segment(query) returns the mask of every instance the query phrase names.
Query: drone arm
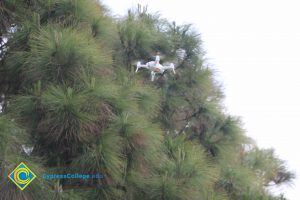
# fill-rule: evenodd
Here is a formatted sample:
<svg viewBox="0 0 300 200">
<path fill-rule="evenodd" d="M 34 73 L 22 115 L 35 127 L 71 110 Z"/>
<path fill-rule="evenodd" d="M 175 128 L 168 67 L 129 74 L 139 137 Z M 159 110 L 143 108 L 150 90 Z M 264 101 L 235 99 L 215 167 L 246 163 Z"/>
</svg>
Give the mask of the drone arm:
<svg viewBox="0 0 300 200">
<path fill-rule="evenodd" d="M 151 81 L 154 81 L 155 76 L 155 72 L 153 71 L 151 71 Z"/>
</svg>

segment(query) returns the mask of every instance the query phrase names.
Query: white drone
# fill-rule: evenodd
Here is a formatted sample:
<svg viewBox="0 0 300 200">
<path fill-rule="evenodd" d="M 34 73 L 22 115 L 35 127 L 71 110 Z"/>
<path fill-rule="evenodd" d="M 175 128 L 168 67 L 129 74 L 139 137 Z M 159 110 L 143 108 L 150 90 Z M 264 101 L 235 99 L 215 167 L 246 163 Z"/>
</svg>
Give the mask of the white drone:
<svg viewBox="0 0 300 200">
<path fill-rule="evenodd" d="M 137 72 L 139 68 L 145 68 L 150 70 L 151 72 L 151 81 L 154 81 L 155 76 L 157 73 L 161 74 L 165 73 L 163 72 L 168 69 L 172 69 L 173 73 L 176 74 L 174 65 L 175 64 L 171 63 L 168 65 L 155 64 L 155 61 L 150 61 L 145 64 L 141 64 L 141 62 L 138 62 L 137 65 L 136 72 Z"/>
<path fill-rule="evenodd" d="M 135 73 L 136 72 L 140 69 L 138 68 L 145 68 L 150 70 L 151 72 L 151 81 L 154 81 L 155 76 L 157 73 L 162 74 L 163 74 L 165 70 L 170 69 L 172 69 L 173 73 L 176 74 L 175 69 L 175 67 L 173 63 L 170 63 L 166 65 L 162 65 L 158 62 L 160 61 L 159 52 L 157 52 L 155 59 L 155 61 L 151 61 L 146 63 L 147 64 L 141 64 L 141 62 L 137 62 L 136 69 Z"/>
<path fill-rule="evenodd" d="M 141 62 L 137 62 L 136 69 L 135 73 L 136 72 L 140 69 L 138 68 L 145 68 L 150 70 L 151 72 L 151 81 L 154 81 L 155 76 L 157 73 L 162 74 L 166 71 L 164 70 L 172 69 L 173 73 L 176 74 L 175 69 L 175 65 L 172 63 L 168 63 L 164 65 L 162 65 L 158 62 L 160 61 L 159 51 L 157 51 L 156 54 L 155 61 L 151 61 L 146 63 L 147 64 L 141 64 Z M 177 65 L 178 65 L 183 62 L 187 55 L 186 50 L 181 48 L 180 48 L 176 50 L 177 60 Z"/>
</svg>

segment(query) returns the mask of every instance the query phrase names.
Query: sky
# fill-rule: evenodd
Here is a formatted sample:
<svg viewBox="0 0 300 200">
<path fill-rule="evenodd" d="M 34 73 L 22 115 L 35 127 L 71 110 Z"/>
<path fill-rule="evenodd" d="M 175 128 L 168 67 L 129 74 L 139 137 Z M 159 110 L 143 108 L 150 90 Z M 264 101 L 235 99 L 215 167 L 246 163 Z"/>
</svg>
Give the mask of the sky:
<svg viewBox="0 0 300 200">
<path fill-rule="evenodd" d="M 201 36 L 208 61 L 212 68 L 216 70 L 216 77 L 223 85 L 226 97 L 224 102 L 230 115 L 241 116 L 246 134 L 254 139 L 260 148 L 274 148 L 277 155 L 282 159 L 286 161 L 289 168 L 300 177 L 300 159 L 297 154 L 300 150 L 299 138 L 300 124 L 300 31 L 299 21 L 300 17 L 298 2 L 294 0 L 211 0 L 207 1 L 201 0 L 187 0 L 183 1 L 165 0 L 153 0 L 149 1 L 141 0 L 101 0 L 114 14 L 124 15 L 129 8 L 136 7 L 138 3 L 142 5 L 148 5 L 148 12 L 159 12 L 161 16 L 179 24 L 192 23 Z M 300 200 L 300 178 L 297 178 L 292 187 L 275 188 L 273 192 L 284 192 L 287 198 L 291 200 Z"/>
</svg>

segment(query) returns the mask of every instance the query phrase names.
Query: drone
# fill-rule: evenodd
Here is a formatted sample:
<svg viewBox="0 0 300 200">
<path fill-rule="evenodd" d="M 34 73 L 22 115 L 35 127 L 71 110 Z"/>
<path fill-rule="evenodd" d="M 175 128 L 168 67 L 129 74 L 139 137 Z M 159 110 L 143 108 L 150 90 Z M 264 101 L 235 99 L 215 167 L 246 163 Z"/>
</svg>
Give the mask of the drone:
<svg viewBox="0 0 300 200">
<path fill-rule="evenodd" d="M 136 69 L 136 73 L 138 72 L 139 68 L 145 68 L 151 71 L 151 81 L 154 81 L 155 75 L 158 74 L 163 74 L 166 70 L 170 69 L 172 70 L 174 74 L 176 74 L 175 69 L 175 67 L 173 63 L 170 63 L 166 65 L 161 65 L 158 61 L 158 63 L 155 61 L 150 61 L 145 64 L 141 64 L 141 62 L 137 62 Z"/>
<path fill-rule="evenodd" d="M 174 74 L 176 74 L 175 70 L 175 66 L 174 63 L 168 63 L 164 65 L 162 65 L 159 63 L 160 59 L 160 52 L 158 51 L 156 51 L 155 61 L 151 61 L 146 63 L 147 64 L 141 64 L 141 62 L 139 61 L 137 62 L 136 67 L 136 73 L 138 72 L 139 68 L 145 68 L 151 71 L 151 81 L 154 81 L 155 75 L 158 74 L 164 74 L 165 71 L 169 69 L 171 69 L 172 70 Z M 177 65 L 183 62 L 187 55 L 186 51 L 187 50 L 180 48 L 175 51 L 177 56 Z"/>
</svg>

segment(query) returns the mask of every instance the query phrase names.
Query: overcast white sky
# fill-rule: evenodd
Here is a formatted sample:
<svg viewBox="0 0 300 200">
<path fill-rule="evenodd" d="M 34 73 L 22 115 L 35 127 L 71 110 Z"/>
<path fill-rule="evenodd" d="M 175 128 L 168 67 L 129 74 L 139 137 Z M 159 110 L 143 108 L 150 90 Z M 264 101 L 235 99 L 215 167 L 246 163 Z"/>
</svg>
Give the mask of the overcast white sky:
<svg viewBox="0 0 300 200">
<path fill-rule="evenodd" d="M 150 12 L 159 12 L 162 16 L 178 23 L 193 23 L 201 34 L 209 61 L 218 71 L 218 79 L 223 83 L 226 97 L 225 103 L 230 113 L 242 117 L 247 134 L 256 140 L 260 147 L 269 148 L 274 148 L 281 159 L 286 160 L 290 168 L 300 175 L 300 159 L 297 154 L 300 150 L 299 134 L 300 116 L 300 80 L 299 76 L 300 68 L 300 30 L 299 21 L 300 17 L 299 2 L 291 0 L 215 0 L 186 0 L 182 1 L 166 0 L 153 0 L 149 1 L 141 0 L 101 0 L 116 14 L 124 14 L 128 8 L 134 7 L 138 4 L 147 5 Z M 276 189 L 280 192 L 283 191 L 290 200 L 300 200 L 300 181 L 298 177 L 293 188 Z"/>
</svg>

